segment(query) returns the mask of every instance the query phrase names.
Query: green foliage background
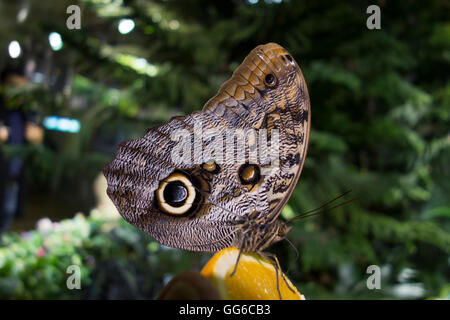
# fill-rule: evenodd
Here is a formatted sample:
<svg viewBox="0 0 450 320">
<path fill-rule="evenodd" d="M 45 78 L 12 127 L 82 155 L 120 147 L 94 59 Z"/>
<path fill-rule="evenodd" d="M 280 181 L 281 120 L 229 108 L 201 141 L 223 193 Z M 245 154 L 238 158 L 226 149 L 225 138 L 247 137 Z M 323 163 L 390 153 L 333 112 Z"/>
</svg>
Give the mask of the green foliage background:
<svg viewBox="0 0 450 320">
<path fill-rule="evenodd" d="M 26 43 L 46 42 L 49 31 L 59 31 L 64 41 L 63 50 L 52 53 L 53 69 L 70 70 L 71 80 L 66 90 L 51 93 L 47 82 L 42 89 L 48 94 L 30 92 L 30 99 L 43 114 L 63 114 L 81 119 L 83 129 L 78 135 L 48 136 L 57 147 L 34 148 L 25 152 L 30 160 L 29 178 L 33 188 L 57 196 L 62 189 L 88 203 L 93 199 L 79 186 L 87 186 L 112 155 L 95 149 L 96 138 L 116 136 L 119 127 L 122 140 L 143 136 L 146 126 L 161 124 L 176 114 L 185 114 L 201 108 L 254 46 L 274 41 L 288 49 L 303 70 L 311 96 L 312 130 L 308 155 L 302 177 L 282 215 L 287 218 L 317 207 L 350 188 L 358 201 L 323 215 L 297 221 L 289 237 L 300 256 L 285 241 L 273 247 L 289 276 L 307 298 L 409 298 L 448 297 L 450 273 L 450 81 L 450 22 L 448 1 L 279 1 L 259 1 L 256 5 L 243 1 L 208 1 L 204 0 L 154 1 L 83 0 L 79 2 L 82 8 L 82 30 L 72 31 L 65 28 L 67 1 L 39 3 L 30 0 L 30 18 L 20 26 L 8 20 L 17 5 L 7 2 L 0 4 L 0 12 L 6 27 L 0 31 L 0 46 L 4 47 L 14 38 Z M 9 297 L 43 298 L 66 297 L 119 297 L 101 283 L 107 283 L 109 267 L 118 265 L 129 273 L 118 280 L 134 298 L 154 297 L 166 277 L 181 271 L 175 267 L 200 268 L 208 255 L 162 250 L 148 237 L 124 223 L 113 226 L 117 234 L 128 234 L 128 247 L 115 237 L 101 232 L 103 222 L 88 218 L 98 232 L 81 237 L 81 247 L 68 245 L 66 257 L 78 255 L 84 266 L 91 255 L 97 263 L 86 266 L 86 291 L 60 294 L 64 285 L 42 294 L 24 279 L 18 291 L 9 291 Z M 39 270 L 52 270 L 62 278 L 66 269 L 50 261 L 31 258 L 43 240 L 27 254 L 12 254 L 12 246 L 25 246 L 30 240 L 19 239 L 17 234 L 11 234 L 2 242 L 12 264 L 23 260 L 28 272 L 22 273 L 0 261 L 0 287 L 5 288 L 4 279 L 33 278 Z M 382 267 L 382 290 L 368 290 L 366 268 L 373 263 Z M 366 9 L 371 3 L 381 6 L 381 30 L 368 30 Z M 129 35 L 120 35 L 117 31 L 118 20 L 125 17 L 132 18 L 137 26 Z M 80 98 L 88 107 L 74 108 Z M 31 51 L 45 50 L 38 46 L 28 45 Z M 147 59 L 145 68 L 139 58 Z"/>
</svg>

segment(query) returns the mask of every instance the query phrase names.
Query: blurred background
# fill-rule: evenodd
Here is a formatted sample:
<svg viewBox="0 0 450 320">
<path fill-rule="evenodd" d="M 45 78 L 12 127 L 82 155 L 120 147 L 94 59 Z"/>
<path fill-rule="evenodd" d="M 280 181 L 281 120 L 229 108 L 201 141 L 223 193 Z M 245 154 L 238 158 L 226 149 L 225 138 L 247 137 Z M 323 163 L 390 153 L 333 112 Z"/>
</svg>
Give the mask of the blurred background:
<svg viewBox="0 0 450 320">
<path fill-rule="evenodd" d="M 398 299 L 450 298 L 450 6 L 448 1 L 385 1 L 205 0 L 74 0 L 66 1 L 0 0 L 0 67 L 2 71 L 0 98 L 0 299 L 53 299 L 152 299 L 176 273 L 201 268 L 212 255 L 165 248 L 120 218 L 106 196 L 102 168 L 113 157 L 119 141 L 142 137 L 149 126 L 162 124 L 175 115 L 183 115 L 200 109 L 255 46 L 269 42 L 278 42 L 296 58 L 306 78 L 312 104 L 312 128 L 309 151 L 300 181 L 282 215 L 285 219 L 315 208 L 351 188 L 358 201 L 325 214 L 297 221 L 289 237 L 299 254 L 284 240 L 270 249 L 280 257 L 281 266 L 307 299 Z M 381 30 L 368 30 L 366 8 L 373 3 L 381 7 Z M 81 267 L 81 290 L 68 290 L 66 268 L 74 263 Z M 381 290 L 369 290 L 366 285 L 370 264 L 381 267 Z M 66 24 L 75 11 L 65 11 L 74 4 L 80 7 L 81 29 L 70 30 Z"/>
</svg>

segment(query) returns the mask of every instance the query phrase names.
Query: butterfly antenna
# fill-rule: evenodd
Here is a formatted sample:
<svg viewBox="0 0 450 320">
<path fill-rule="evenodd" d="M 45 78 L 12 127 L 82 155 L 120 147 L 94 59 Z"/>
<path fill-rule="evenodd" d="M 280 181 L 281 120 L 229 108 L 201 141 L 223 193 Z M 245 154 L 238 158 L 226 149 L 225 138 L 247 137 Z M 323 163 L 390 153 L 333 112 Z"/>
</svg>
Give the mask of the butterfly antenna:
<svg viewBox="0 0 450 320">
<path fill-rule="evenodd" d="M 331 207 L 327 208 L 327 206 L 339 199 L 350 193 L 353 190 L 348 190 L 337 197 L 314 209 L 303 213 L 288 220 L 287 223 L 289 223 L 297 219 L 304 218 L 316 215 L 327 212 L 355 201 L 359 199 L 358 198 L 354 198 L 338 204 Z"/>
<path fill-rule="evenodd" d="M 296 259 L 294 260 L 298 260 L 299 258 L 299 252 L 298 250 L 290 240 L 287 237 L 283 239 L 286 240 L 295 251 L 296 253 Z"/>
</svg>

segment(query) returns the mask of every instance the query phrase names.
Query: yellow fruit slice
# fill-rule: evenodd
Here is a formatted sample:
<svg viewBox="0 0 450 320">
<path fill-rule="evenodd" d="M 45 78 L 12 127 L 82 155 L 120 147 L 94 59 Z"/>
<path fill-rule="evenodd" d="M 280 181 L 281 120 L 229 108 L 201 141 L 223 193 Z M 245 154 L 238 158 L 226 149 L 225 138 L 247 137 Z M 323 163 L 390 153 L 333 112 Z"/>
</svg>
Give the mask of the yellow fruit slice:
<svg viewBox="0 0 450 320">
<path fill-rule="evenodd" d="M 234 275 L 230 276 L 234 269 L 239 252 L 238 248 L 226 248 L 216 253 L 202 269 L 201 274 L 213 282 L 220 294 L 222 299 L 239 300 L 278 300 L 279 296 L 276 284 L 276 274 L 274 266 L 269 262 L 258 255 L 253 253 L 242 253 L 238 266 Z M 279 271 L 278 277 L 281 296 L 283 300 L 305 300 L 304 296 L 300 294 L 293 284 L 285 277 L 288 282 L 290 287 L 294 289 L 295 293 L 289 290 Z"/>
</svg>

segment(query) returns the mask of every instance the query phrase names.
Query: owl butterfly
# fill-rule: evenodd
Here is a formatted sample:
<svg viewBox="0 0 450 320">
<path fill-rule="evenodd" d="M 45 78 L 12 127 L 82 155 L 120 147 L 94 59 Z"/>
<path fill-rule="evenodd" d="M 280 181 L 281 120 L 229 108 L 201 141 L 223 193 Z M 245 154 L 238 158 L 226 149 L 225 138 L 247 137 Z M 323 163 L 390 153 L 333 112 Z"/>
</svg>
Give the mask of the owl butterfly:
<svg viewBox="0 0 450 320">
<path fill-rule="evenodd" d="M 233 274 L 238 264 L 241 252 L 256 252 L 273 262 L 277 273 L 280 268 L 276 256 L 263 251 L 270 245 L 285 238 L 290 229 L 285 222 L 278 219 L 298 180 L 305 160 L 310 130 L 310 102 L 307 87 L 299 66 L 290 54 L 278 44 L 270 43 L 255 47 L 233 73 L 232 77 L 221 86 L 217 94 L 206 103 L 202 110 L 183 117 L 174 117 L 167 123 L 158 127 L 150 128 L 142 138 L 120 143 L 115 159 L 105 167 L 104 172 L 108 182 L 107 192 L 125 220 L 149 234 L 163 245 L 186 250 L 212 252 L 233 246 L 241 249 Z M 197 155 L 200 150 L 213 146 L 213 141 L 223 142 L 223 139 L 201 139 L 200 148 L 196 148 L 196 128 L 200 122 L 203 132 L 215 131 L 224 134 L 235 131 L 251 132 L 255 130 L 266 134 L 267 148 L 261 147 L 259 157 L 252 157 L 250 152 L 255 144 L 254 138 L 247 137 L 248 143 L 240 147 L 233 143 L 226 153 L 234 155 L 245 150 L 245 158 L 232 161 L 212 157 L 205 159 L 198 157 L 191 161 L 180 161 L 172 152 L 182 144 L 174 138 L 173 133 L 181 131 L 193 135 L 184 140 L 183 147 Z M 277 159 L 268 163 L 259 160 L 266 153 L 277 154 Z"/>
</svg>

